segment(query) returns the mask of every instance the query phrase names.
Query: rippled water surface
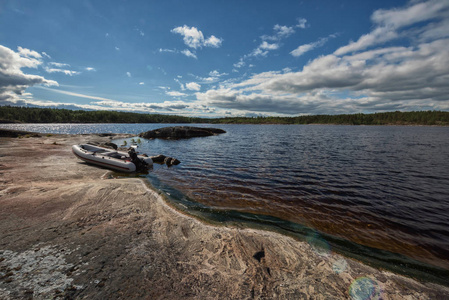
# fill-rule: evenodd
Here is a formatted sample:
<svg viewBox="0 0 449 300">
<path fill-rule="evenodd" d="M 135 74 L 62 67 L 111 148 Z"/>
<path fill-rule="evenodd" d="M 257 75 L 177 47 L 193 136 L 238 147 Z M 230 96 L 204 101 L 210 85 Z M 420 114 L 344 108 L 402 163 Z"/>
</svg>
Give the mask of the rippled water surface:
<svg viewBox="0 0 449 300">
<path fill-rule="evenodd" d="M 360 126 L 292 125 L 198 125 L 223 128 L 228 133 L 216 136 L 175 141 L 171 140 L 151 140 L 141 142 L 140 151 L 151 155 L 160 153 L 178 158 L 182 163 L 175 167 L 156 166 L 147 178 L 162 182 L 161 187 L 168 186 L 174 188 L 192 200 L 213 208 L 271 216 L 306 226 L 327 234 L 343 238 L 362 245 L 402 254 L 420 261 L 444 268 L 449 270 L 449 127 Z M 120 124 L 108 125 L 94 124 L 84 128 L 85 132 L 125 132 L 134 133 L 167 126 L 159 124 Z M 62 128 L 49 132 L 78 133 Z M 56 125 L 43 125 L 49 128 Z M 71 125 L 78 128 L 83 126 Z"/>
</svg>

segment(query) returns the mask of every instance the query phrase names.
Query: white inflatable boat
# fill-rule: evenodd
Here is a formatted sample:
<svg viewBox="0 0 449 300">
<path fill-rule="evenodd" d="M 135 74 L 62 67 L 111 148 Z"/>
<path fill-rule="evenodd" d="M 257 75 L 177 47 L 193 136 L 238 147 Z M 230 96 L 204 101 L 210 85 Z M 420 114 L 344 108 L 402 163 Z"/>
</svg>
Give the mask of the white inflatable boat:
<svg viewBox="0 0 449 300">
<path fill-rule="evenodd" d="M 153 162 L 151 158 L 147 156 L 141 155 L 137 155 L 137 159 L 141 162 L 133 161 L 132 157 L 126 152 L 105 148 L 88 144 L 83 144 L 79 145 L 72 145 L 72 152 L 80 159 L 88 163 L 94 164 L 119 171 L 124 172 L 135 172 L 142 164 L 147 168 L 152 166 Z M 140 166 L 136 166 L 137 163 Z"/>
</svg>

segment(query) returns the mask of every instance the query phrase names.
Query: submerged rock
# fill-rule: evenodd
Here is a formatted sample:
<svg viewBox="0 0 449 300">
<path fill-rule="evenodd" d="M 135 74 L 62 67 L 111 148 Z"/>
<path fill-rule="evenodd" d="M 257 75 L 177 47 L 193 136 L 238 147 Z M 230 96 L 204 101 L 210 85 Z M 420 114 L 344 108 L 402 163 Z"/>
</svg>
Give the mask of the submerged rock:
<svg viewBox="0 0 449 300">
<path fill-rule="evenodd" d="M 167 127 L 149 131 L 140 133 L 139 136 L 140 137 L 148 139 L 156 138 L 169 139 L 180 139 L 196 137 L 202 137 L 215 135 L 227 132 L 223 130 L 215 128 L 208 128 L 185 126 L 176 126 L 174 127 Z"/>
<path fill-rule="evenodd" d="M 151 156 L 151 158 L 153 161 L 153 163 L 165 164 L 168 166 L 177 165 L 181 163 L 178 159 L 170 157 L 165 156 L 165 155 L 160 154 L 156 156 Z"/>
<path fill-rule="evenodd" d="M 170 157 L 166 157 L 164 160 L 164 163 L 169 167 L 173 165 L 177 165 L 181 163 L 180 162 L 178 159 Z"/>
<path fill-rule="evenodd" d="M 164 163 L 166 156 L 161 154 L 160 154 L 156 156 L 151 156 L 151 160 L 152 159 L 154 163 Z"/>
</svg>

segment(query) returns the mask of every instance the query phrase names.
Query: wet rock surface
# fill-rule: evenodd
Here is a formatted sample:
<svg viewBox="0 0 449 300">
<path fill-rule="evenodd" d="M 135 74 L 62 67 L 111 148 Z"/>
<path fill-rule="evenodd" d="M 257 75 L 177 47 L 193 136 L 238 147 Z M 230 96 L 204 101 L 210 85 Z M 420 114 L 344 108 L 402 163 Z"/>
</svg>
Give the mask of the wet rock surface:
<svg viewBox="0 0 449 300">
<path fill-rule="evenodd" d="M 197 137 L 203 137 L 226 133 L 224 130 L 215 128 L 208 128 L 185 126 L 177 126 L 173 127 L 167 127 L 140 133 L 139 136 L 140 137 L 148 139 L 158 138 L 165 139 L 183 139 Z"/>
<path fill-rule="evenodd" d="M 0 128 L 0 137 L 38 137 L 42 136 L 38 133 L 26 131 L 9 129 L 4 129 Z"/>
<path fill-rule="evenodd" d="M 430 283 L 424 283 L 369 267 L 361 263 L 330 252 L 319 251 L 306 243 L 271 232 L 235 227 L 219 227 L 206 224 L 183 214 L 170 207 L 157 192 L 147 187 L 140 178 L 114 178 L 111 172 L 79 161 L 70 152 L 71 145 L 88 142 L 107 142 L 113 137 L 60 135 L 40 138 L 1 138 L 0 143 L 0 299 L 352 299 L 362 299 L 367 295 L 372 295 L 373 299 L 449 299 L 449 288 Z"/>
</svg>

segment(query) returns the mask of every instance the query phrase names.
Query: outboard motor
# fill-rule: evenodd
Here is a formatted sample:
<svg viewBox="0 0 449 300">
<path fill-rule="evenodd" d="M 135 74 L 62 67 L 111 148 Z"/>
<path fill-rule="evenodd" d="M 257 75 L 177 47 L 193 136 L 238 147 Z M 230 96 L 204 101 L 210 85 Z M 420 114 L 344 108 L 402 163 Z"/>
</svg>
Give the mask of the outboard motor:
<svg viewBox="0 0 449 300">
<path fill-rule="evenodd" d="M 136 167 L 136 171 L 143 171 L 147 169 L 147 165 L 149 164 L 143 160 L 139 159 L 133 147 L 131 147 L 128 152 L 128 153 L 132 161 Z"/>
</svg>

